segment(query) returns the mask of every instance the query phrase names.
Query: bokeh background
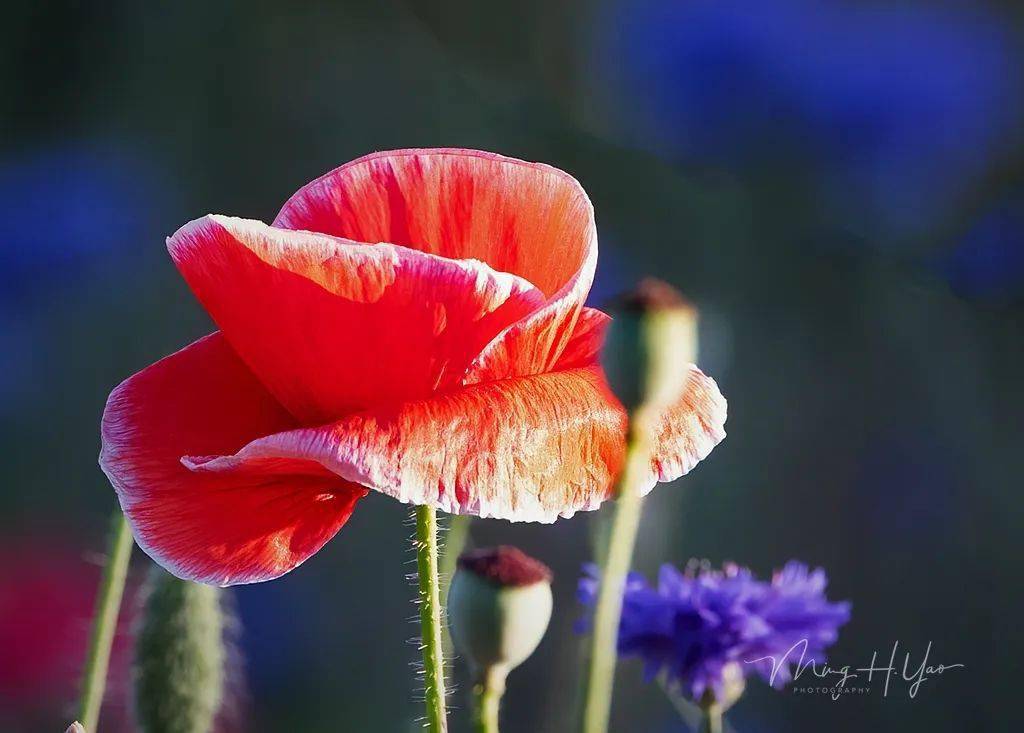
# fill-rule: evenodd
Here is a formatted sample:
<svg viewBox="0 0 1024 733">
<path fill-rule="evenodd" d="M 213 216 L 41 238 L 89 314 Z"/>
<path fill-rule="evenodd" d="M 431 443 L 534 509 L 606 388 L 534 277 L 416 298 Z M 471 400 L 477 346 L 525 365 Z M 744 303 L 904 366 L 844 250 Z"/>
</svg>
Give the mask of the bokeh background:
<svg viewBox="0 0 1024 733">
<path fill-rule="evenodd" d="M 413 146 L 477 147 L 559 166 L 579 177 L 595 203 L 602 246 L 595 303 L 650 272 L 675 283 L 702 309 L 701 362 L 730 399 L 729 437 L 691 476 L 656 491 L 648 502 L 635 566 L 645 572 L 693 557 L 734 560 L 764 574 L 793 557 L 828 569 L 831 598 L 852 600 L 853 615 L 831 657 L 839 663 L 864 664 L 898 640 L 917 666 L 929 640 L 933 662 L 966 664 L 907 696 L 905 686 L 842 699 L 774 692 L 756 683 L 728 718 L 738 733 L 1019 730 L 1024 446 L 1024 6 L 1017 1 L 599 0 L 145 3 L 8 3 L 0 13 L 0 402 L 4 475 L 0 501 L 0 732 L 61 731 L 71 712 L 113 492 L 96 466 L 99 418 L 106 396 L 121 379 L 212 329 L 164 252 L 163 239 L 183 223 L 211 210 L 270 221 L 292 190 L 328 169 L 370 151 Z M 254 731 L 411 731 L 421 711 L 411 665 L 416 657 L 407 508 L 370 496 L 337 538 L 299 570 L 278 581 L 233 590 L 245 665 L 235 698 L 235 728 Z M 589 518 L 579 517 L 549 527 L 475 521 L 473 543 L 512 542 L 550 563 L 557 575 L 555 620 L 537 653 L 510 680 L 505 716 L 507 731 L 562 732 L 570 728 L 580 670 L 574 585 L 588 552 Z M 637 663 L 621 665 L 612 727 L 614 731 L 686 731 L 657 687 L 643 684 Z M 103 719 L 105 732 L 126 731 L 127 619 L 123 627 Z M 466 669 L 456 660 L 453 726 L 467 727 Z M 149 561 L 137 552 L 131 573 L 137 584 Z"/>
</svg>

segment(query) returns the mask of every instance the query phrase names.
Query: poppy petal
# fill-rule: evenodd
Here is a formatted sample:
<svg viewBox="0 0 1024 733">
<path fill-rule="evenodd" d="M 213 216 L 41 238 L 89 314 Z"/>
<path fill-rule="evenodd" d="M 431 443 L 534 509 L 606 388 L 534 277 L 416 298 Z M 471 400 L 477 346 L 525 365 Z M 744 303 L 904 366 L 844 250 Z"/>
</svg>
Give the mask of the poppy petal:
<svg viewBox="0 0 1024 733">
<path fill-rule="evenodd" d="M 478 261 L 457 261 L 389 244 L 362 245 L 326 235 L 280 229 L 254 221 L 210 215 L 186 225 L 167 241 L 169 250 L 180 271 L 240 357 L 281 404 L 305 424 L 320 424 L 381 402 L 421 398 L 436 390 L 459 386 L 470 363 L 497 333 L 543 304 L 543 294 L 522 278 L 494 270 Z"/>
<path fill-rule="evenodd" d="M 489 344 L 473 365 L 465 381 L 475 383 L 550 371 L 568 342 L 593 279 L 597 258 L 597 241 L 593 210 L 585 191 L 571 175 L 552 167 L 479 151 L 455 149 L 414 149 L 376 153 L 348 163 L 303 187 L 282 207 L 274 226 L 323 232 L 359 242 L 387 242 L 456 259 L 478 259 L 496 270 L 521 276 L 541 290 L 547 301 L 522 322 L 508 327 Z"/>
<path fill-rule="evenodd" d="M 610 316 L 595 308 L 585 307 L 581 312 L 575 328 L 553 371 L 558 371 L 580 367 L 591 366 L 597 364 L 606 329 L 611 320 Z"/>
<path fill-rule="evenodd" d="M 347 480 L 357 482 L 408 503 L 432 505 L 445 511 L 519 521 L 550 522 L 582 510 L 594 509 L 609 496 L 624 458 L 625 412 L 609 392 L 598 367 L 591 367 L 475 385 L 430 399 L 354 414 L 332 425 L 285 432 L 254 441 L 233 456 L 188 458 L 185 463 L 198 472 L 250 470 L 283 458 L 315 460 Z M 726 404 L 714 382 L 695 367 L 690 367 L 687 392 L 662 419 L 653 454 L 650 480 L 643 488 L 647 493 L 657 481 L 670 481 L 691 470 L 724 436 Z"/>
<path fill-rule="evenodd" d="M 249 371 L 219 333 L 214 333 L 141 371 L 118 386 L 110 396 L 103 416 L 101 466 L 114 486 L 137 541 L 147 553 L 176 576 L 195 581 L 223 585 L 269 580 L 284 574 L 312 555 L 341 528 L 366 490 L 324 470 L 319 464 L 305 460 L 280 460 L 267 472 L 239 471 L 216 474 L 191 472 L 180 462 L 183 455 L 232 452 L 261 436 L 296 427 L 295 420 L 278 404 Z"/>
</svg>

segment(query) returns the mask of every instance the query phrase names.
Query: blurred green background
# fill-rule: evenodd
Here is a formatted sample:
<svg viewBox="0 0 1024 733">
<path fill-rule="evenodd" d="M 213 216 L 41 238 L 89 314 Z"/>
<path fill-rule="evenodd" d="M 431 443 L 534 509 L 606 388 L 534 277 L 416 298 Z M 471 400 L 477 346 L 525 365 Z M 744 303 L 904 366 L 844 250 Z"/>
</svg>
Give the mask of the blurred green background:
<svg viewBox="0 0 1024 733">
<path fill-rule="evenodd" d="M 108 392 L 122 379 L 213 328 L 166 256 L 163 239 L 185 222 L 210 211 L 270 221 L 293 190 L 334 166 L 374 150 L 423 146 L 475 147 L 556 165 L 578 177 L 594 201 L 602 243 L 595 304 L 649 272 L 673 282 L 701 308 L 701 363 L 731 401 L 727 440 L 689 477 L 654 491 L 647 505 L 635 567 L 645 572 L 693 557 L 738 561 L 764 574 L 793 557 L 828 569 L 831 599 L 851 599 L 854 613 L 831 657 L 858 666 L 899 641 L 915 670 L 930 640 L 932 662 L 967 666 L 925 683 L 913 700 L 903 687 L 839 699 L 772 691 L 756 682 L 728 718 L 738 733 L 806 731 L 1012 731 L 1024 721 L 1015 695 L 1024 648 L 1020 626 L 1024 388 L 1024 160 L 1021 3 L 556 0 L 392 2 L 10 3 L 0 12 L 0 406 L 5 477 L 0 506 L 0 732 L 62 731 L 72 704 L 113 492 L 96 465 L 99 417 Z M 371 496 L 335 540 L 296 572 L 271 583 L 235 589 L 241 664 L 223 731 L 411 731 L 418 718 L 408 508 Z M 588 516 L 545 526 L 476 521 L 473 544 L 513 543 L 550 564 L 556 573 L 554 622 L 536 654 L 510 678 L 504 718 L 507 731 L 569 731 L 581 664 L 574 585 L 588 554 Z M 685 731 L 659 690 L 629 661 L 621 665 L 613 716 L 614 731 Z M 102 729 L 126 730 L 128 618 L 118 644 Z M 466 668 L 454 662 L 453 729 L 468 726 Z M 136 552 L 131 577 L 141 579 L 148 559 Z"/>
</svg>

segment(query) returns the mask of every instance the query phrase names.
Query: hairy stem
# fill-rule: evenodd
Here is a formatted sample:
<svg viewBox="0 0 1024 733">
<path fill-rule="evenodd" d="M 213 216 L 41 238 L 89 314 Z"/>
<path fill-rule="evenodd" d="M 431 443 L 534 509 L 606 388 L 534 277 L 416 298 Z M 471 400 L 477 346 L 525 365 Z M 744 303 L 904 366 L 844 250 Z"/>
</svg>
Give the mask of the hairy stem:
<svg viewBox="0 0 1024 733">
<path fill-rule="evenodd" d="M 78 717 L 86 731 L 96 731 L 100 709 L 104 694 L 111 649 L 122 599 L 133 542 L 131 531 L 123 514 L 119 511 L 113 516 L 110 542 L 96 602 L 88 652 L 84 670 Z"/>
<path fill-rule="evenodd" d="M 439 576 L 438 569 L 437 519 L 435 508 L 426 506 L 419 506 L 415 508 L 416 524 L 416 543 L 425 692 L 427 730 L 431 733 L 446 733 L 447 729 L 445 702 L 444 663 L 443 651 Z"/>
<path fill-rule="evenodd" d="M 616 646 L 626 577 L 630 567 L 640 519 L 642 502 L 638 486 L 648 469 L 649 448 L 645 430 L 633 428 L 630 432 L 625 465 L 618 481 L 618 491 L 606 553 L 599 559 L 603 565 L 594 619 L 583 713 L 582 730 L 586 733 L 606 733 L 609 721 L 617 655 Z"/>
</svg>

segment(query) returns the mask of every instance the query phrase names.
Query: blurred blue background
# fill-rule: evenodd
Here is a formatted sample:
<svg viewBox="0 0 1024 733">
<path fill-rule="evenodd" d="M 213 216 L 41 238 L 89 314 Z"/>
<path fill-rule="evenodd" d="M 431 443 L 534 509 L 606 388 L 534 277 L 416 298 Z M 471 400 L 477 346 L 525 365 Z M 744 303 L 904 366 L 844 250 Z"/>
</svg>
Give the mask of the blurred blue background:
<svg viewBox="0 0 1024 733">
<path fill-rule="evenodd" d="M 1023 651 L 1020 632 L 1024 371 L 1024 6 L 1017 2 L 832 2 L 805 0 L 524 0 L 518 3 L 391 2 L 9 3 L 0 13 L 0 422 L 6 472 L 0 519 L 0 731 L 59 730 L 71 711 L 112 492 L 96 465 L 99 417 L 107 394 L 121 379 L 212 329 L 165 254 L 164 237 L 209 210 L 270 221 L 295 188 L 338 164 L 373 150 L 420 146 L 478 147 L 559 166 L 578 177 L 595 202 L 602 247 L 595 303 L 650 272 L 673 282 L 702 308 L 701 363 L 730 398 L 729 438 L 688 478 L 655 491 L 648 503 L 635 566 L 644 571 L 694 556 L 736 561 L 764 574 L 794 557 L 829 570 L 831 598 L 852 600 L 854 616 L 831 655 L 838 663 L 865 664 L 899 640 L 917 666 L 929 640 L 933 661 L 967 666 L 924 685 L 912 701 L 903 690 L 842 698 L 774 692 L 755 684 L 728 717 L 738 733 L 1017 730 L 1023 714 L 1013 700 Z M 421 710 L 413 681 L 411 553 L 405 507 L 370 496 L 337 538 L 298 571 L 276 582 L 234 590 L 245 666 L 233 728 L 255 731 L 411 731 Z M 589 517 L 548 526 L 474 522 L 473 543 L 513 542 L 552 565 L 556 575 L 556 617 L 538 652 L 510 679 L 505 716 L 507 731 L 569 731 L 580 668 L 573 586 L 588 555 Z M 614 731 L 685 731 L 666 699 L 628 662 L 621 667 L 613 716 Z M 126 730 L 126 654 L 119 654 L 104 714 L 105 731 Z M 456 660 L 453 726 L 467 728 L 467 670 Z M 141 578 L 148 560 L 137 552 L 132 577 Z"/>
</svg>

